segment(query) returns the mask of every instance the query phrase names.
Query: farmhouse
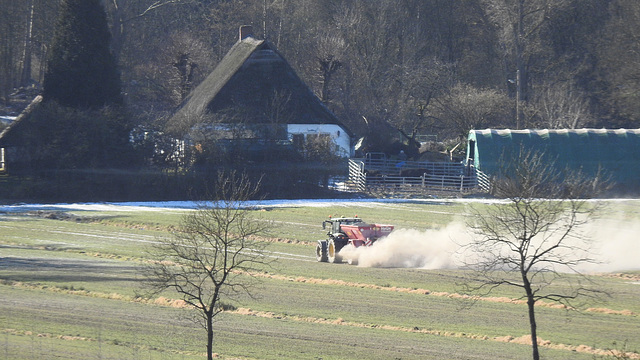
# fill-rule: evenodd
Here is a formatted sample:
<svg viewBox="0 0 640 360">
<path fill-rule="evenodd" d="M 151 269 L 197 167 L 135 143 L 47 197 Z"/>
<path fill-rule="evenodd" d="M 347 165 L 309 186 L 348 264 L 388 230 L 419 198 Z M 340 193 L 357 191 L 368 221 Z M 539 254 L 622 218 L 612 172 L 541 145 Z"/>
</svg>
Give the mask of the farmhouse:
<svg viewBox="0 0 640 360">
<path fill-rule="evenodd" d="M 586 175 L 596 175 L 600 169 L 614 181 L 616 185 L 631 189 L 637 189 L 640 184 L 640 129 L 629 130 L 625 129 L 569 129 L 547 130 L 505 130 L 488 129 L 470 131 L 468 137 L 466 164 L 490 176 L 498 174 L 504 161 L 518 154 L 522 149 L 526 151 L 536 151 L 544 154 L 549 161 L 553 161 L 558 169 L 570 168 L 581 171 Z"/>
<path fill-rule="evenodd" d="M 269 41 L 255 39 L 251 33 L 251 26 L 242 26 L 240 30 L 240 38 L 206 79 L 187 96 L 179 109 L 169 121 L 169 129 L 196 144 L 204 138 L 215 138 L 219 140 L 249 143 L 253 147 L 262 145 L 266 151 L 269 147 L 287 145 L 302 149 L 309 140 L 323 138 L 332 140 L 335 146 L 335 154 L 345 157 L 351 156 L 353 152 L 352 141 L 353 135 L 319 99 L 299 77 L 285 59 Z M 193 136 L 194 128 L 199 132 L 208 131 L 212 134 Z"/>
<path fill-rule="evenodd" d="M 17 117 L 7 126 L 0 132 L 0 173 L 6 172 L 9 164 L 19 166 L 28 160 L 28 153 L 25 148 L 29 135 L 34 131 L 28 127 L 32 126 L 29 122 L 29 116 L 42 101 L 42 96 L 38 95 L 34 99 L 21 114 Z"/>
</svg>

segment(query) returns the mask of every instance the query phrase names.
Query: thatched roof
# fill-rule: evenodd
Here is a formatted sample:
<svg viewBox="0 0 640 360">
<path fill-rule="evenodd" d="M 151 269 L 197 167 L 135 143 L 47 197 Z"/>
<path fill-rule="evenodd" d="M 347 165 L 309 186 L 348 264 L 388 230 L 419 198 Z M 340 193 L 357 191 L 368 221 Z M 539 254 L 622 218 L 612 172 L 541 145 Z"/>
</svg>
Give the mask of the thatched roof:
<svg viewBox="0 0 640 360">
<path fill-rule="evenodd" d="M 200 123 L 207 122 L 215 122 L 215 117 L 226 113 L 227 119 L 235 117 L 244 123 L 263 124 L 276 123 L 283 124 L 336 124 L 341 126 L 349 133 L 349 131 L 298 76 L 290 65 L 271 43 L 265 40 L 258 40 L 252 37 L 246 37 L 235 44 L 208 77 L 184 100 L 179 109 L 169 121 L 168 129 L 178 132 L 185 131 Z"/>
</svg>

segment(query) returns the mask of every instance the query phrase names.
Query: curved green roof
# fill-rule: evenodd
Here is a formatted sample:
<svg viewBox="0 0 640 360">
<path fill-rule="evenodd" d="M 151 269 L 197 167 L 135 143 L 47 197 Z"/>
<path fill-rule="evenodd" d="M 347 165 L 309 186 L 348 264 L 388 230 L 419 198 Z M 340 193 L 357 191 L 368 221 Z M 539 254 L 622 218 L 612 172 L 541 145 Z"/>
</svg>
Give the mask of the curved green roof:
<svg viewBox="0 0 640 360">
<path fill-rule="evenodd" d="M 567 168 L 580 169 L 586 174 L 595 174 L 599 168 L 606 171 L 615 182 L 633 185 L 640 184 L 640 129 L 619 129 L 615 130 L 607 129 L 570 129 L 548 130 L 504 130 L 489 129 L 485 130 L 473 130 L 469 133 L 467 150 L 468 160 L 478 169 L 490 175 L 496 174 L 500 169 L 502 160 L 515 157 L 522 149 L 541 152 L 551 161 L 555 160 L 556 168 Z"/>
</svg>

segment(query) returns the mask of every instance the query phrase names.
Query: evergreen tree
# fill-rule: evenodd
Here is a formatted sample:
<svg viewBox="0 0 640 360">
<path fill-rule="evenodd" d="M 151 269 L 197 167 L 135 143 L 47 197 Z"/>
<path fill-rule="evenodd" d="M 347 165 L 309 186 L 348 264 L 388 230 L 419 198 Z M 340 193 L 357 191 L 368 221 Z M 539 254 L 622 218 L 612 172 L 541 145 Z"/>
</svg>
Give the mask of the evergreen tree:
<svg viewBox="0 0 640 360">
<path fill-rule="evenodd" d="M 62 0 L 60 12 L 44 79 L 44 101 L 54 100 L 63 106 L 78 108 L 91 108 L 96 109 L 106 105 L 118 104 L 122 102 L 121 91 L 121 83 L 115 59 L 110 51 L 110 35 L 105 11 L 101 4 L 100 0 Z"/>
</svg>

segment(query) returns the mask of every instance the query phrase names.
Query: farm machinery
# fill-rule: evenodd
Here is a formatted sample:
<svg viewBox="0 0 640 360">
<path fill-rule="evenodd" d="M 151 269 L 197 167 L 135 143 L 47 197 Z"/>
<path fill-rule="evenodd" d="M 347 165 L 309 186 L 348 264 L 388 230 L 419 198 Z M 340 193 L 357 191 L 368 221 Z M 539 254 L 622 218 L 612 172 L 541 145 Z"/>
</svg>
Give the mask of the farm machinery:
<svg viewBox="0 0 640 360">
<path fill-rule="evenodd" d="M 355 248 L 363 246 L 371 246 L 377 240 L 390 234 L 395 227 L 391 225 L 371 224 L 366 223 L 361 219 L 357 217 L 339 217 L 323 221 L 323 229 L 329 229 L 326 240 L 318 240 L 316 248 L 316 255 L 317 261 L 322 262 L 339 263 L 343 261 L 342 256 L 338 254 L 342 248 L 349 245 Z M 349 257 L 346 259 L 349 264 L 357 264 L 357 258 Z"/>
</svg>

